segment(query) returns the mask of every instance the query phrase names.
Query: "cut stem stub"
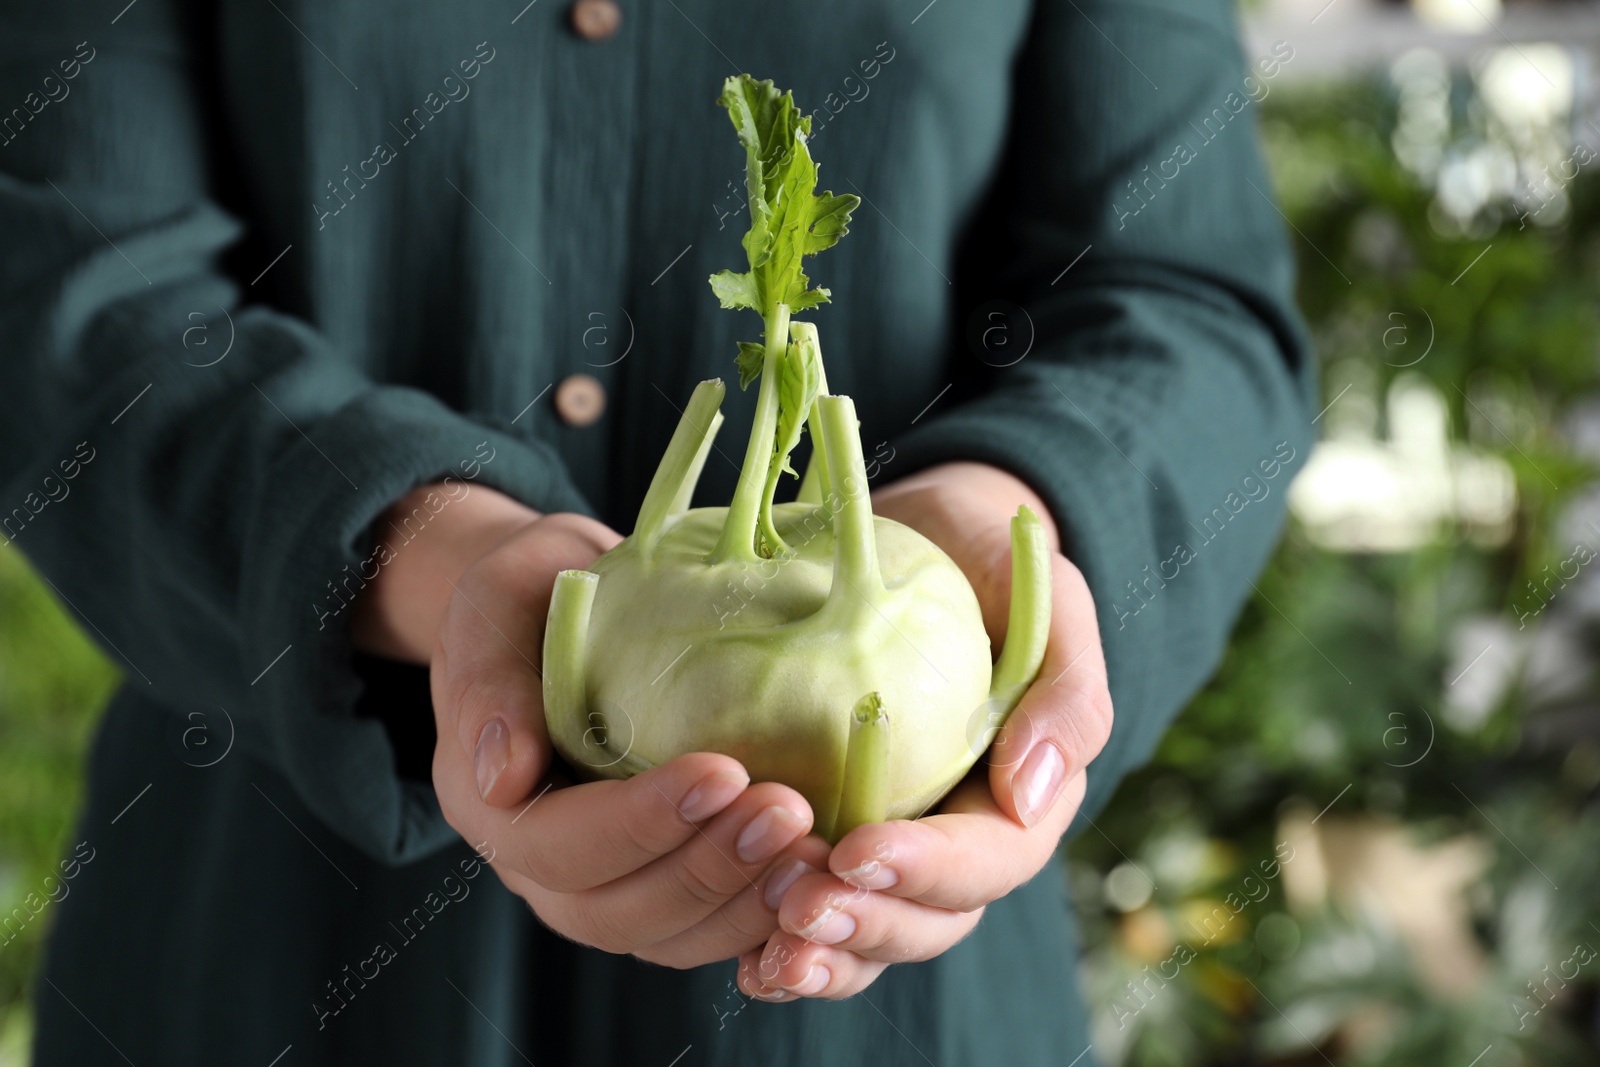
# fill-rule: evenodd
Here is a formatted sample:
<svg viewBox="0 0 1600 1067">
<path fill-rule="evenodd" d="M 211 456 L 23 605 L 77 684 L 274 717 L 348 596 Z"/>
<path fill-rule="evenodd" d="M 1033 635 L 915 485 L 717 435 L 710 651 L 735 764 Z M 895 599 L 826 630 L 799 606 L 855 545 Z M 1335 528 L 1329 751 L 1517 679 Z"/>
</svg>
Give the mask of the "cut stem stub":
<svg viewBox="0 0 1600 1067">
<path fill-rule="evenodd" d="M 600 576 L 590 571 L 567 570 L 559 573 L 554 585 L 543 645 L 543 700 L 547 726 L 553 744 L 574 767 L 596 764 L 595 753 L 585 753 L 588 728 L 586 664 L 590 615 Z"/>
<path fill-rule="evenodd" d="M 668 518 L 685 507 L 703 466 L 713 437 L 721 422 L 720 405 L 725 393 L 725 386 L 719 378 L 699 382 L 684 412 L 646 493 L 633 533 L 644 555 L 648 558 L 664 530 Z"/>
<path fill-rule="evenodd" d="M 823 503 L 832 493 L 823 443 L 818 403 L 814 400 L 808 413 L 807 426 L 811 437 L 812 453 L 795 500 L 801 503 Z M 813 323 L 792 321 L 790 325 L 791 339 L 796 345 L 811 346 L 815 351 L 815 365 L 818 379 L 817 400 L 829 395 L 825 370 L 821 357 L 819 336 Z"/>
<path fill-rule="evenodd" d="M 998 700 L 1002 715 L 1009 714 L 1038 673 L 1043 661 L 1050 631 L 1052 591 L 1051 553 L 1042 523 L 1030 508 L 1023 504 L 1011 521 L 1012 563 L 1011 599 L 1005 644 L 992 676 L 990 695 L 992 705 Z"/>
<path fill-rule="evenodd" d="M 877 555 L 876 534 L 854 402 L 847 396 L 817 397 L 816 404 L 831 491 L 825 505 L 832 511 L 834 542 L 834 582 L 829 594 L 829 604 L 874 603 L 884 590 Z"/>
<path fill-rule="evenodd" d="M 858 826 L 884 821 L 888 815 L 890 778 L 890 723 L 879 694 L 872 691 L 853 708 L 838 810 L 829 840 L 835 843 Z"/>
</svg>

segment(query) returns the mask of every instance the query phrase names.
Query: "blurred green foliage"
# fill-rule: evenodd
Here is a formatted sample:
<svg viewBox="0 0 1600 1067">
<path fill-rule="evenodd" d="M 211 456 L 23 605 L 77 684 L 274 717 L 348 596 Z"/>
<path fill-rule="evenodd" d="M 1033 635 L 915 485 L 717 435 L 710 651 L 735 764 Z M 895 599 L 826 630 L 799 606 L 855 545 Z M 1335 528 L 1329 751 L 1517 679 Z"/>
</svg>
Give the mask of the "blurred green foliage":
<svg viewBox="0 0 1600 1067">
<path fill-rule="evenodd" d="M 1239 1064 L 1574 1066 L 1600 1062 L 1595 990 L 1600 970 L 1600 821 L 1594 818 L 1600 759 L 1593 728 L 1554 746 L 1526 742 L 1529 700 L 1514 676 L 1481 719 L 1465 721 L 1447 706 L 1463 620 L 1509 619 L 1528 578 L 1569 553 L 1555 522 L 1594 472 L 1561 429 L 1574 403 L 1592 395 L 1600 375 L 1600 195 L 1590 172 L 1565 187 L 1570 209 L 1561 226 L 1522 226 L 1513 204 L 1492 205 L 1462 226 L 1441 225 L 1433 187 L 1397 162 L 1395 88 L 1381 77 L 1353 84 L 1280 88 L 1264 108 L 1263 131 L 1280 201 L 1297 230 L 1301 301 L 1322 358 L 1326 399 L 1353 382 L 1380 400 L 1400 374 L 1422 375 L 1445 401 L 1452 441 L 1503 457 L 1514 473 L 1518 500 L 1509 540 L 1488 547 L 1448 522 L 1424 545 L 1386 554 L 1329 551 L 1293 525 L 1242 615 L 1218 674 L 1182 714 L 1151 765 L 1126 781 L 1102 819 L 1071 846 L 1067 874 L 1084 928 L 1086 989 L 1102 1061 L 1148 1067 Z M 1351 869 L 1381 854 L 1400 872 L 1396 892 L 1338 893 L 1352 869 L 1325 870 L 1315 842 L 1339 836 Z M 1484 110 L 1456 91 L 1451 139 L 1482 141 Z M 1421 925 L 1433 927 L 1435 959 L 1404 933 Z M 1261 867 L 1286 846 L 1299 852 L 1270 879 Z M 1327 889 L 1317 900 L 1296 899 L 1289 881 Z M 1485 858 L 1481 875 L 1463 857 L 1475 850 Z M 1180 942 L 1194 952 L 1179 965 L 1172 956 Z M 1425 317 L 1433 344 L 1421 360 Z M 1416 336 L 1388 331 L 1405 321 Z"/>
<path fill-rule="evenodd" d="M 68 842 L 79 808 L 86 750 L 95 722 L 119 680 L 119 674 L 63 610 L 14 545 L 0 547 L 0 916 L 9 916 L 30 893 L 41 893 L 45 876 L 59 874 L 58 860 L 70 851 Z M 0 1067 L 24 1063 L 30 1028 L 25 993 L 39 959 L 50 916 L 48 909 L 7 942 L 0 934 Z"/>
</svg>

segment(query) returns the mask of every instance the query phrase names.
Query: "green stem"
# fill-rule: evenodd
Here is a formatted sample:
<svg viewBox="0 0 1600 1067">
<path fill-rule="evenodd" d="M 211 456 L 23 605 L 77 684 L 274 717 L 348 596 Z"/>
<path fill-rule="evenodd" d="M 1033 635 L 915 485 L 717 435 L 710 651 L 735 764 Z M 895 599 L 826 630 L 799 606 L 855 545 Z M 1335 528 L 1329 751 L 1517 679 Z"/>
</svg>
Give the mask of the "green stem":
<svg viewBox="0 0 1600 1067">
<path fill-rule="evenodd" d="M 1011 599 L 1006 640 L 992 677 L 991 700 L 1003 701 L 1003 713 L 1009 713 L 1035 678 L 1043 662 L 1050 628 L 1052 592 L 1051 554 L 1041 522 L 1031 509 L 1023 505 L 1011 521 L 1012 569 Z"/>
<path fill-rule="evenodd" d="M 827 837 L 830 843 L 836 843 L 854 829 L 860 826 L 884 821 L 888 816 L 890 776 L 890 724 L 878 692 L 872 692 L 863 697 L 852 712 L 838 811 L 831 832 Z"/>
<path fill-rule="evenodd" d="M 720 407 L 726 388 L 719 378 L 699 383 L 681 417 L 678 425 L 648 489 L 634 528 L 633 536 L 643 556 L 648 559 L 670 516 L 683 509 L 678 502 L 680 497 L 686 502 L 694 487 L 717 428 L 721 420 Z"/>
<path fill-rule="evenodd" d="M 831 495 L 825 451 L 822 442 L 818 404 L 814 402 L 808 416 L 808 429 L 812 442 L 812 452 L 796 498 L 799 503 L 823 503 Z M 791 336 L 798 341 L 803 339 L 806 332 L 810 334 L 810 342 L 817 345 L 818 400 L 829 395 L 827 381 L 814 325 L 809 323 L 791 323 Z"/>
<path fill-rule="evenodd" d="M 813 439 L 813 450 L 796 496 L 796 503 L 821 504 L 825 498 L 824 484 L 825 480 L 825 461 L 820 446 L 817 442 L 815 408 L 807 422 Z"/>
<path fill-rule="evenodd" d="M 773 558 L 782 559 L 790 555 L 792 550 L 776 529 L 771 510 L 771 498 L 774 492 L 778 478 L 777 464 L 773 464 L 774 473 L 769 476 L 769 483 L 764 489 L 766 501 L 759 512 L 758 527 L 766 552 Z"/>
<path fill-rule="evenodd" d="M 773 557 L 783 558 L 789 555 L 791 550 L 776 529 L 772 514 L 772 507 L 777 485 L 783 473 L 783 465 L 788 456 L 776 454 L 776 448 L 770 460 L 762 492 L 758 522 L 760 531 L 768 550 Z M 795 345 L 791 341 L 789 359 L 795 358 L 793 352 Z"/>
<path fill-rule="evenodd" d="M 710 558 L 711 563 L 736 562 L 760 563 L 755 543 L 761 499 L 768 469 L 771 464 L 778 412 L 778 361 L 786 350 L 788 339 L 789 307 L 779 303 L 765 325 L 763 366 L 755 418 L 736 489 L 717 545 Z"/>
<path fill-rule="evenodd" d="M 592 768 L 595 763 L 592 752 L 586 752 L 585 736 L 589 726 L 586 689 L 586 661 L 590 615 L 600 576 L 590 571 L 565 570 L 559 573 L 554 584 L 543 644 L 543 702 L 548 731 L 553 745 L 575 769 Z"/>
<path fill-rule="evenodd" d="M 883 590 L 877 558 L 875 529 L 868 488 L 868 483 L 853 401 L 846 396 L 828 396 L 816 400 L 828 471 L 834 475 L 827 506 L 833 511 L 834 557 L 834 581 L 828 597 L 829 603 L 853 603 L 862 598 L 874 603 Z"/>
<path fill-rule="evenodd" d="M 670 507 L 671 514 L 676 515 L 689 509 L 695 489 L 721 426 L 725 420 L 719 409 L 713 417 L 711 424 L 682 484 Z"/>
</svg>

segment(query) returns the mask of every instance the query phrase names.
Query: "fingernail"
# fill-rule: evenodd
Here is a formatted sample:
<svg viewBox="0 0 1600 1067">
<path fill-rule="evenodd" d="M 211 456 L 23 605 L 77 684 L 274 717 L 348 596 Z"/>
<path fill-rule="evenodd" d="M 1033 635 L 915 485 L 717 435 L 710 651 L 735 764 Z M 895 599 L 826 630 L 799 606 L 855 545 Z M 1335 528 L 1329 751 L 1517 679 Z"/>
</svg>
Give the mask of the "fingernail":
<svg viewBox="0 0 1600 1067">
<path fill-rule="evenodd" d="M 680 814 L 689 823 L 698 823 L 721 811 L 736 799 L 748 784 L 748 777 L 732 775 L 726 771 L 720 771 L 708 776 L 694 787 L 684 798 L 679 807 Z"/>
<path fill-rule="evenodd" d="M 740 975 L 747 987 L 747 996 L 768 1001 L 782 1001 L 794 995 L 785 990 L 768 985 L 760 976 L 757 968 L 741 966 Z M 764 959 L 762 969 L 766 968 Z"/>
<path fill-rule="evenodd" d="M 779 989 L 763 989 L 762 991 L 758 991 L 751 994 L 755 998 L 771 1002 L 780 1002 L 790 998 L 793 994 L 785 990 Z"/>
<path fill-rule="evenodd" d="M 1031 828 L 1039 822 L 1053 805 L 1060 793 L 1064 782 L 1066 766 L 1062 752 L 1051 742 L 1041 741 L 1030 752 L 1013 780 L 1013 802 L 1024 825 Z"/>
<path fill-rule="evenodd" d="M 796 985 L 790 987 L 793 992 L 799 995 L 806 996 L 814 995 L 823 991 L 831 981 L 831 972 L 825 965 L 817 964 L 811 967 L 802 981 Z"/>
<path fill-rule="evenodd" d="M 806 874 L 815 872 L 815 868 L 803 861 L 796 859 L 777 869 L 769 878 L 763 894 L 765 902 L 769 909 L 777 911 L 787 891 L 800 878 Z"/>
<path fill-rule="evenodd" d="M 856 921 L 848 913 L 825 909 L 814 921 L 798 932 L 798 936 L 817 944 L 826 945 L 838 944 L 853 935 L 857 926 Z"/>
<path fill-rule="evenodd" d="M 805 826 L 799 816 L 785 808 L 774 806 L 763 810 L 748 823 L 737 839 L 736 849 L 741 859 L 747 863 L 762 862 L 774 856 L 801 834 Z"/>
<path fill-rule="evenodd" d="M 897 884 L 900 880 L 896 871 L 876 860 L 872 860 L 851 870 L 840 873 L 836 876 L 850 886 L 874 890 L 887 889 Z"/>
<path fill-rule="evenodd" d="M 501 774 L 507 767 L 509 760 L 509 733 L 503 720 L 495 718 L 485 725 L 476 746 L 474 757 L 475 778 L 482 798 L 486 799 Z"/>
</svg>

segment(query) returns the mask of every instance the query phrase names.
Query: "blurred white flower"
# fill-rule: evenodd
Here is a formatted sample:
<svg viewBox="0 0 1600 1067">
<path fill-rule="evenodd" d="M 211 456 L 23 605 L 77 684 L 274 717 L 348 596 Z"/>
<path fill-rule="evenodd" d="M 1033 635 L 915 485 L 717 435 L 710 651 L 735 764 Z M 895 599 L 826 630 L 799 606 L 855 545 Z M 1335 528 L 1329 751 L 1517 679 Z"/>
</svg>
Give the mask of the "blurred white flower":
<svg viewBox="0 0 1600 1067">
<path fill-rule="evenodd" d="M 1438 537 L 1445 523 L 1460 522 L 1479 543 L 1500 544 L 1509 536 L 1517 500 L 1513 471 L 1500 457 L 1449 441 L 1447 408 L 1434 386 L 1419 375 L 1403 375 L 1392 384 L 1387 397 L 1388 440 L 1352 433 L 1348 423 L 1338 439 L 1319 441 L 1289 491 L 1290 510 L 1313 542 L 1334 550 L 1398 552 L 1418 547 Z"/>
</svg>

